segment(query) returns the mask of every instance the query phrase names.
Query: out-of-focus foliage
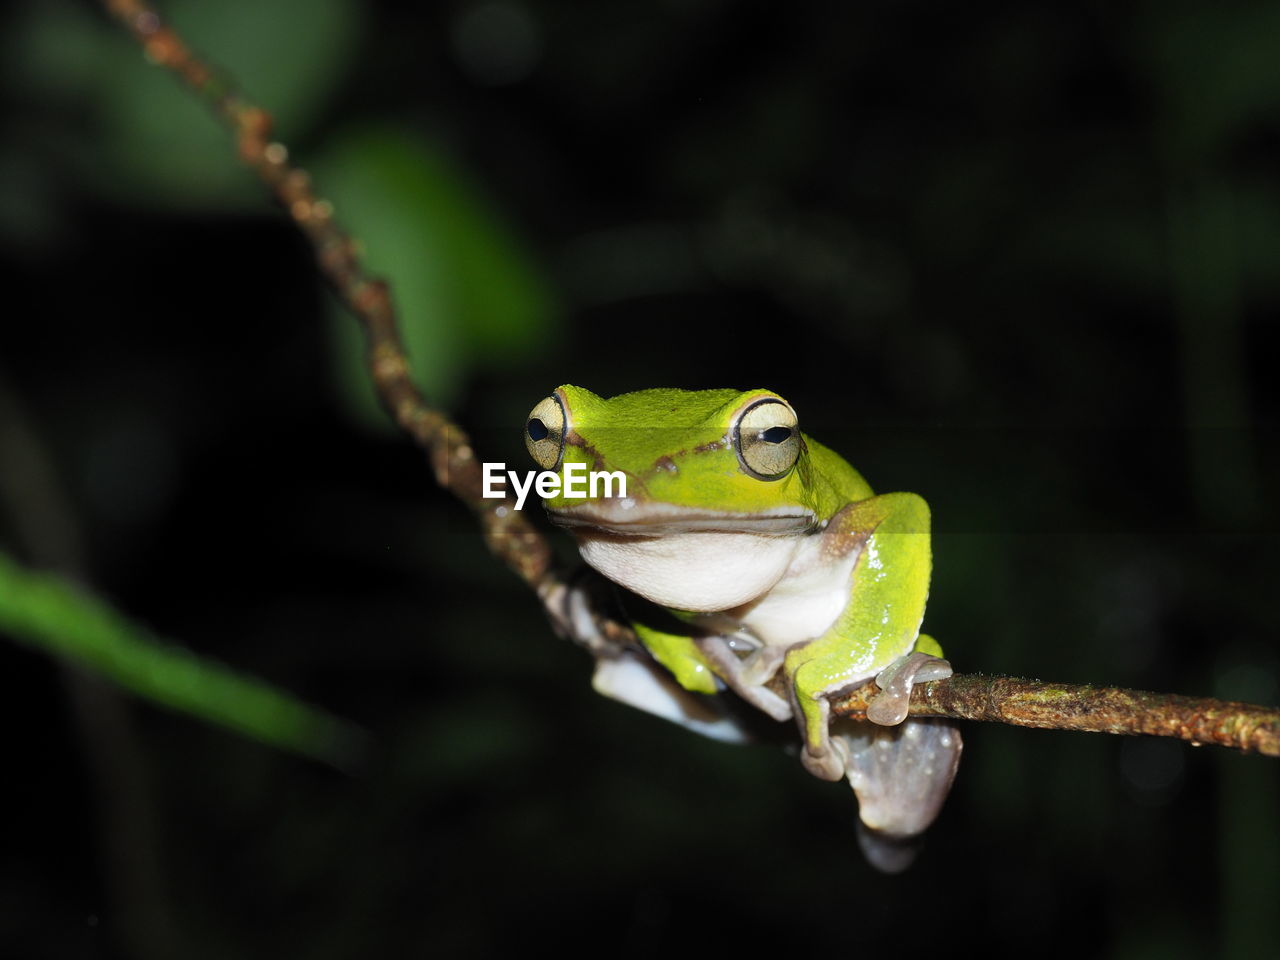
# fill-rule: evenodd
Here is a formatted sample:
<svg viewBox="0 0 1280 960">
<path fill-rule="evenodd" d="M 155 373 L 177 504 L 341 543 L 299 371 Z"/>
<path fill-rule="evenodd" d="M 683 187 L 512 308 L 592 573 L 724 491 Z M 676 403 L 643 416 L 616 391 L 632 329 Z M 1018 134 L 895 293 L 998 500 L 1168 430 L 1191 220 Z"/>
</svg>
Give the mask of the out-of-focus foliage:
<svg viewBox="0 0 1280 960">
<path fill-rule="evenodd" d="M 237 731 L 262 742 L 338 764 L 350 763 L 363 735 L 349 725 L 260 680 L 243 675 L 172 644 L 162 642 L 96 598 L 54 576 L 27 571 L 9 557 L 0 552 L 0 632 L 102 676 L 139 695 L 167 707 Z"/>
<path fill-rule="evenodd" d="M 369 267 L 391 282 L 399 312 L 401 332 L 419 385 L 434 403 L 452 401 L 467 372 L 478 366 L 508 368 L 538 354 L 552 335 L 552 294 L 519 243 L 458 165 L 408 128 L 363 129 L 336 136 L 309 165 L 325 193 L 336 205 L 338 219 L 357 237 Z M 340 385 L 349 408 L 375 426 L 390 428 L 390 421 L 376 403 L 366 365 L 361 334 L 346 309 L 335 303 L 331 318 Z"/>
<path fill-rule="evenodd" d="M 76 166 L 95 188 L 127 202 L 181 209 L 262 209 L 265 205 L 263 191 L 228 148 L 228 135 L 203 104 L 172 77 L 164 77 L 118 36 L 105 30 L 92 5 L 59 0 L 24 4 L 24 15 L 5 37 L 6 71 L 14 81 L 78 114 Z M 176 0 L 163 6 L 164 15 L 187 36 L 200 37 L 199 46 L 275 114 L 278 136 L 292 141 L 312 126 L 343 79 L 356 47 L 361 19 L 355 0 L 285 0 L 281 2 Z"/>
<path fill-rule="evenodd" d="M 338 215 L 360 244 L 370 270 L 394 283 L 403 334 L 420 388 L 436 403 L 452 402 L 470 369 L 504 369 L 538 354 L 553 334 L 556 307 L 548 284 L 514 232 L 460 165 L 411 127 L 390 125 L 337 131 L 300 159 L 319 176 L 323 194 L 337 203 Z M 52 0 L 27 4 L 6 39 L 8 82 L 47 99 L 75 119 L 36 133 L 94 191 L 118 201 L 177 211 L 270 211 L 262 185 L 239 162 L 227 131 L 197 97 L 149 63 L 116 32 L 106 31 L 88 5 Z M 347 72 L 362 33 L 362 12 L 352 0 L 231 0 L 214 4 L 179 0 L 162 11 L 178 30 L 275 117 L 277 137 L 294 145 L 312 130 Z M 43 187 L 48 174 L 33 166 L 29 148 L 0 150 L 0 233 L 27 244 L 36 233 L 58 233 L 57 197 Z M 360 335 L 343 309 L 334 307 L 333 363 L 342 398 L 354 417 L 381 430 L 392 428 L 374 398 L 365 367 Z"/>
</svg>

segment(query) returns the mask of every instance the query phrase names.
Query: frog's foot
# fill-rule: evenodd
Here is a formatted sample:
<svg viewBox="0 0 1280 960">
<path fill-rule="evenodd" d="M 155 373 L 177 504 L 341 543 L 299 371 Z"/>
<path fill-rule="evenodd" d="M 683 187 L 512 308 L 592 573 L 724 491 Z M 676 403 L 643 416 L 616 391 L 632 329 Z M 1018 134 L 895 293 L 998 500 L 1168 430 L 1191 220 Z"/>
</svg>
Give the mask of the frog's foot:
<svg viewBox="0 0 1280 960">
<path fill-rule="evenodd" d="M 785 661 L 786 652 L 785 648 L 766 645 L 744 630 L 733 633 L 724 634 L 722 638 L 727 648 L 738 656 L 741 666 L 741 676 L 744 682 L 750 685 L 757 686 L 768 683 Z"/>
<path fill-rule="evenodd" d="M 807 746 L 802 749 L 801 758 L 803 765 L 810 774 L 823 780 L 837 781 L 845 775 L 848 762 L 846 746 L 840 741 L 829 739 L 824 748 L 812 750 Z"/>
<path fill-rule="evenodd" d="M 739 642 L 737 638 L 715 635 L 697 639 L 698 648 L 727 686 L 748 703 L 779 721 L 790 720 L 793 714 L 791 704 L 764 685 L 782 662 L 783 657 L 767 648 L 759 649 L 746 660 L 740 658 L 730 641 Z"/>
<path fill-rule="evenodd" d="M 905 871 L 914 861 L 923 846 L 923 835 L 897 837 L 874 830 L 859 821 L 857 828 L 857 842 L 865 858 L 871 865 L 882 873 L 895 874 Z"/>
<path fill-rule="evenodd" d="M 895 873 L 908 867 L 920 846 L 917 839 L 937 816 L 954 780 L 963 745 L 958 727 L 953 721 L 927 718 L 911 718 L 898 726 L 888 727 L 857 721 L 838 722 L 832 740 L 842 745 L 847 755 L 847 777 L 858 798 L 860 819 L 859 842 L 868 860 L 881 871 Z"/>
<path fill-rule="evenodd" d="M 917 683 L 948 678 L 954 673 L 948 661 L 922 652 L 916 651 L 896 660 L 875 677 L 876 683 L 882 691 L 872 699 L 867 708 L 866 717 L 874 723 L 886 726 L 897 726 L 907 718 L 912 687 Z"/>
<path fill-rule="evenodd" d="M 797 713 L 801 721 L 802 746 L 800 756 L 803 765 L 810 774 L 823 780 L 836 781 L 844 777 L 848 761 L 846 744 L 829 736 L 830 705 L 825 696 L 805 697 L 795 690 Z"/>
<path fill-rule="evenodd" d="M 727 742 L 746 743 L 752 739 L 746 729 L 725 712 L 719 696 L 689 692 L 679 685 L 667 671 L 640 650 L 626 650 L 616 655 L 597 659 L 592 686 L 601 694 L 681 725 L 705 736 Z"/>
</svg>

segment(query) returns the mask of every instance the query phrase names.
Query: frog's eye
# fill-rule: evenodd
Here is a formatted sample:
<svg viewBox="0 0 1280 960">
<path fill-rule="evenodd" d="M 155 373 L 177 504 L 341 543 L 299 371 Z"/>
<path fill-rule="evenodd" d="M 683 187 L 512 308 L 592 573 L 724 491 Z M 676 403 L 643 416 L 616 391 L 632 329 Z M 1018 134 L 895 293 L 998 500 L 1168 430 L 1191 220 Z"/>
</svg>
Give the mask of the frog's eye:
<svg viewBox="0 0 1280 960">
<path fill-rule="evenodd" d="M 734 428 L 734 442 L 740 462 L 746 472 L 757 479 L 768 480 L 780 479 L 788 473 L 798 460 L 802 446 L 796 413 L 784 402 L 775 398 L 764 398 L 752 404 L 741 414 Z"/>
<path fill-rule="evenodd" d="M 542 400 L 533 409 L 529 415 L 525 430 L 525 442 L 530 454 L 537 464 L 544 469 L 553 470 L 559 465 L 563 449 L 566 419 L 564 410 L 558 397 L 553 395 Z"/>
</svg>

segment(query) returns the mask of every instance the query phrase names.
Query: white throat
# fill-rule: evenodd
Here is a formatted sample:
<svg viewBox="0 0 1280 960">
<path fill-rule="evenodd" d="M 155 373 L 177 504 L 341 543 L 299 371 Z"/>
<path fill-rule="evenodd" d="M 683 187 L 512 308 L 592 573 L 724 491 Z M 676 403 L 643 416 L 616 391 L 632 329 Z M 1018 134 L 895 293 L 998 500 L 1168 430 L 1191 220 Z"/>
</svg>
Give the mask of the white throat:
<svg viewBox="0 0 1280 960">
<path fill-rule="evenodd" d="M 655 536 L 622 536 L 589 529 L 576 530 L 581 555 L 588 564 L 625 588 L 660 605 L 693 612 L 723 611 L 753 602 L 771 590 L 786 573 L 805 538 L 724 530 L 707 530 L 662 533 Z"/>
</svg>

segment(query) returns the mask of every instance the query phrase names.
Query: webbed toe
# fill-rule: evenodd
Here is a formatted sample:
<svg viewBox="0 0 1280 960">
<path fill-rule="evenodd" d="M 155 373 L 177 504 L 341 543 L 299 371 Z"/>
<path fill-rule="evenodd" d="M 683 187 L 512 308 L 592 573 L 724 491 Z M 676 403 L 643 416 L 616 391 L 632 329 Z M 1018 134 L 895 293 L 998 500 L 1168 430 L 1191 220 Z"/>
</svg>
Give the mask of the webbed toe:
<svg viewBox="0 0 1280 960">
<path fill-rule="evenodd" d="M 886 726 L 897 726 L 907 718 L 912 687 L 917 683 L 946 678 L 952 676 L 953 672 L 949 661 L 917 651 L 895 660 L 876 677 L 876 683 L 882 690 L 868 705 L 866 717 L 874 723 Z"/>
</svg>

